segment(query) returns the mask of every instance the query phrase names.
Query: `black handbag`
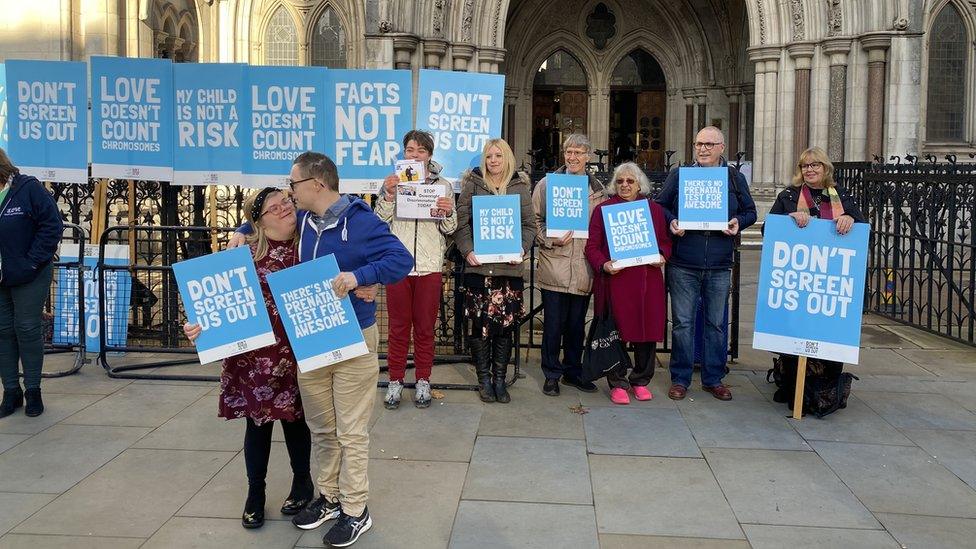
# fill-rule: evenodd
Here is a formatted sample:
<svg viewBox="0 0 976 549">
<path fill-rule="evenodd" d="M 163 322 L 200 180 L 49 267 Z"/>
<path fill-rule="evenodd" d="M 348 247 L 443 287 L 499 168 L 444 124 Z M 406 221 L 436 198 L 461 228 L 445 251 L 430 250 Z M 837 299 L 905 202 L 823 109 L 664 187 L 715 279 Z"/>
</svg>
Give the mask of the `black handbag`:
<svg viewBox="0 0 976 549">
<path fill-rule="evenodd" d="M 605 376 L 612 370 L 620 366 L 631 368 L 631 360 L 626 350 L 624 342 L 620 338 L 620 334 L 612 315 L 609 296 L 609 291 L 606 291 L 607 301 L 603 316 L 594 316 L 590 324 L 586 339 L 582 364 L 582 380 L 591 382 Z"/>
</svg>

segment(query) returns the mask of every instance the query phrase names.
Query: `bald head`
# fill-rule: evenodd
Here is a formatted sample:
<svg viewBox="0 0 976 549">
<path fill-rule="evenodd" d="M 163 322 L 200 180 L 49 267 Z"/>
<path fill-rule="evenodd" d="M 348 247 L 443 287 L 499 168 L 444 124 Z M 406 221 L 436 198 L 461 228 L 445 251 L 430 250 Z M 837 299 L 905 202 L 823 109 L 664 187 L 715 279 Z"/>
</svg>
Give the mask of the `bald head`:
<svg viewBox="0 0 976 549">
<path fill-rule="evenodd" d="M 699 130 L 694 143 L 694 149 L 696 160 L 699 165 L 706 167 L 713 167 L 719 165 L 723 154 L 725 150 L 725 141 L 723 132 L 718 128 L 714 126 L 708 126 Z"/>
</svg>

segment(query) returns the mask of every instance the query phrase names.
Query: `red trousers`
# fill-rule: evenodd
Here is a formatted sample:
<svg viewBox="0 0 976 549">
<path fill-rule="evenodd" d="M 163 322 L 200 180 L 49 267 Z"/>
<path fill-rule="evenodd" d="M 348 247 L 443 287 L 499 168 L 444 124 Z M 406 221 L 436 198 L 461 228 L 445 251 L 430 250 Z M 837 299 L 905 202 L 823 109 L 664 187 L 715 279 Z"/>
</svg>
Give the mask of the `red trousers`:
<svg viewBox="0 0 976 549">
<path fill-rule="evenodd" d="M 386 287 L 387 308 L 389 321 L 388 342 L 388 372 L 390 381 L 402 381 L 404 378 L 412 328 L 413 332 L 415 373 L 417 380 L 430 378 L 434 357 L 434 328 L 437 318 L 442 288 L 442 276 L 439 272 L 421 276 L 409 276 L 397 283 Z"/>
</svg>

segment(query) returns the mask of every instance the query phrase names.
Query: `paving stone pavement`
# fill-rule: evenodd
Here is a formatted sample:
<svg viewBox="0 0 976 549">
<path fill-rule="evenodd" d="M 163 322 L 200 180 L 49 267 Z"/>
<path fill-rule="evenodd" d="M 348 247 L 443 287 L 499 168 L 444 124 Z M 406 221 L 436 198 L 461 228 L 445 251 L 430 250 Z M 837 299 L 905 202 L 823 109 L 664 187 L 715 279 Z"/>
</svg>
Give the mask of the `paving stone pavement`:
<svg viewBox="0 0 976 549">
<path fill-rule="evenodd" d="M 544 397 L 537 352 L 529 352 L 509 405 L 480 403 L 474 393 L 449 391 L 428 410 L 413 409 L 408 389 L 400 410 L 375 409 L 370 457 L 372 529 L 355 546 L 365 548 L 508 547 L 579 548 L 799 548 L 972 547 L 976 524 L 976 350 L 871 315 L 865 318 L 863 364 L 848 408 L 824 419 L 789 420 L 785 406 L 771 402 L 772 388 L 764 381 L 770 355 L 751 349 L 751 310 L 744 300 L 741 355 L 728 377 L 735 399 L 720 403 L 694 385 L 687 400 L 677 403 L 667 399 L 668 371 L 660 366 L 652 382 L 653 401 L 614 407 L 604 386 L 594 395 L 563 387 L 560 397 Z M 34 420 L 19 414 L 0 420 L 0 549 L 59 547 L 320 547 L 325 529 L 301 533 L 276 511 L 291 482 L 287 456 L 277 432 L 269 471 L 268 522 L 262 530 L 246 531 L 238 523 L 246 489 L 242 451 L 242 424 L 217 420 L 215 383 L 111 380 L 93 363 L 74 376 L 43 382 L 48 412 Z M 434 379 L 474 382 L 469 366 L 436 366 Z M 64 369 L 70 357 L 51 355 L 45 368 Z M 116 362 L 139 361 L 145 357 L 118 357 Z"/>
</svg>

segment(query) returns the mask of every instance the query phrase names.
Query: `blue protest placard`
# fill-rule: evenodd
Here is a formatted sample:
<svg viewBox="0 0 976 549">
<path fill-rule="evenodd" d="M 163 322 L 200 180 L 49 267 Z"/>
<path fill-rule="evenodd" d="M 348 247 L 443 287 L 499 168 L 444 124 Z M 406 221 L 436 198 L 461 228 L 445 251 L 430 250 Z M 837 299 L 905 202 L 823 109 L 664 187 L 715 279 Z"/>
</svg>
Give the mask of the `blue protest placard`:
<svg viewBox="0 0 976 549">
<path fill-rule="evenodd" d="M 244 145 L 243 184 L 257 188 L 268 186 L 285 187 L 294 157 L 306 151 L 324 151 L 326 145 L 327 127 L 334 123 L 328 112 L 325 101 L 326 71 L 325 67 L 249 66 L 245 69 L 245 87 L 250 120 Z"/>
<path fill-rule="evenodd" d="M 172 266 L 189 323 L 199 324 L 202 330 L 195 343 L 201 364 L 205 364 L 275 344 L 275 338 L 255 267 L 250 247 L 242 246 L 176 263 Z"/>
<path fill-rule="evenodd" d="M 21 172 L 37 177 L 41 181 L 68 183 L 88 183 L 88 128 L 87 65 L 82 62 L 8 60 L 6 64 L 6 75 L 10 118 L 8 124 L 10 128 L 7 152 L 15 160 Z"/>
<path fill-rule="evenodd" d="M 378 194 L 384 178 L 390 174 L 396 161 L 402 154 L 402 136 L 412 128 L 412 73 L 404 70 L 340 70 L 327 70 L 326 103 L 333 110 L 330 119 L 334 121 L 334 130 L 326 141 L 325 154 L 334 160 L 338 169 L 341 193 L 364 194 Z"/>
<path fill-rule="evenodd" d="M 870 226 L 857 222 L 846 236 L 838 235 L 834 221 L 814 219 L 803 229 L 798 228 L 791 217 L 783 215 L 768 215 L 765 221 L 755 320 L 753 348 L 857 364 L 859 354 L 866 267 Z"/>
<path fill-rule="evenodd" d="M 57 270 L 57 297 L 54 301 L 54 332 L 52 341 L 56 345 L 73 345 L 78 343 L 79 325 L 84 325 L 86 352 L 101 352 L 100 323 L 102 316 L 98 271 L 99 245 L 91 244 L 84 247 L 84 323 L 79 323 L 79 294 L 77 270 L 62 267 Z M 132 287 L 131 273 L 124 270 L 106 270 L 105 275 L 105 308 L 106 341 L 108 345 L 117 347 L 126 346 L 129 315 L 129 306 Z M 107 244 L 105 248 L 104 264 L 115 266 L 128 265 L 129 249 L 127 245 Z M 63 244 L 60 249 L 60 261 L 66 263 L 78 262 L 79 248 L 77 244 Z"/>
<path fill-rule="evenodd" d="M 500 263 L 521 260 L 524 252 L 522 247 L 520 195 L 485 195 L 472 197 L 473 240 L 475 257 L 480 263 Z"/>
<path fill-rule="evenodd" d="M 92 177 L 170 181 L 172 177 L 175 114 L 174 110 L 172 62 L 164 59 L 105 57 L 93 56 L 91 60 L 92 96 Z"/>
<path fill-rule="evenodd" d="M 0 63 L 0 148 L 7 149 L 8 145 L 7 118 L 7 96 L 5 70 L 5 64 Z"/>
<path fill-rule="evenodd" d="M 728 228 L 729 214 L 729 169 L 725 167 L 679 167 L 678 217 L 679 228 L 687 230 L 723 230 Z"/>
<path fill-rule="evenodd" d="M 242 167 L 242 141 L 245 136 L 244 125 L 248 119 L 247 102 L 243 100 L 244 64 L 177 63 L 173 67 L 176 109 L 176 138 L 173 183 L 179 185 L 234 185 L 239 183 Z"/>
<path fill-rule="evenodd" d="M 479 165 L 484 145 L 489 139 L 501 137 L 504 96 L 504 75 L 493 74 L 430 70 L 420 70 L 416 128 L 432 132 L 435 144 L 434 159 L 443 166 L 440 176 L 455 183 L 455 191 L 459 192 L 457 182 L 464 171 L 470 167 Z"/>
<path fill-rule="evenodd" d="M 546 174 L 546 237 L 562 238 L 568 232 L 573 232 L 573 238 L 587 238 L 589 222 L 589 181 L 587 176 L 583 175 L 559 174 Z"/>
<path fill-rule="evenodd" d="M 330 254 L 268 275 L 267 279 L 293 351 L 298 362 L 299 371 L 303 373 L 369 353 L 349 296 L 338 299 L 332 288 L 332 281 L 340 272 L 334 255 Z"/>
<path fill-rule="evenodd" d="M 608 246 L 614 269 L 661 262 L 663 258 L 660 254 L 648 201 L 644 199 L 604 206 L 602 212 Z"/>
</svg>

